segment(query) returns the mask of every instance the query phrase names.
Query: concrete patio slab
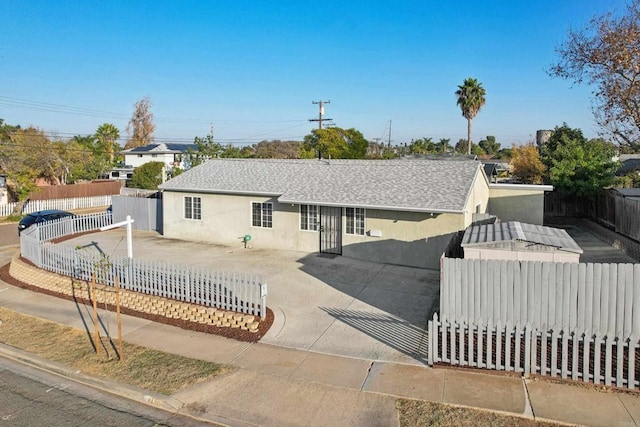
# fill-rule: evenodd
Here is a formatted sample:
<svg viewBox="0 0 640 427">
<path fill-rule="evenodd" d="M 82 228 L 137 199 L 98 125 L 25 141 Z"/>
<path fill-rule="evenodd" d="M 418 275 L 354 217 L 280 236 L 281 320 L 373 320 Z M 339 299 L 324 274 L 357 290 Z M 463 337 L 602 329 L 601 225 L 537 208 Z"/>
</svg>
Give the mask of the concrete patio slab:
<svg viewBox="0 0 640 427">
<path fill-rule="evenodd" d="M 267 305 L 273 310 L 275 317 L 273 326 L 262 339 L 262 343 L 350 357 L 418 364 L 425 364 L 423 328 L 437 300 L 438 274 L 431 271 L 413 268 L 372 263 L 341 257 L 329 257 L 292 251 L 264 250 L 249 249 L 167 239 L 151 232 L 134 231 L 134 256 L 138 258 L 203 267 L 222 272 L 239 271 L 260 276 L 268 285 Z M 99 250 L 111 256 L 126 256 L 125 230 L 116 229 L 110 231 L 80 236 L 60 244 L 76 247 L 85 245 L 88 250 Z"/>
</svg>

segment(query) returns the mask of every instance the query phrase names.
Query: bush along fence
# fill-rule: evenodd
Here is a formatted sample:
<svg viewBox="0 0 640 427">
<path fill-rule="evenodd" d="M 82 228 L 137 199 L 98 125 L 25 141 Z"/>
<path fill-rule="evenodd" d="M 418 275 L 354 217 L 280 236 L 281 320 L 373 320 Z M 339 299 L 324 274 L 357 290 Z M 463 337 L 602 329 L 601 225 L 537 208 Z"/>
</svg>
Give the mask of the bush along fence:
<svg viewBox="0 0 640 427">
<path fill-rule="evenodd" d="M 111 205 L 111 195 L 105 195 L 103 196 L 80 197 L 74 198 L 43 200 L 29 200 L 25 202 L 22 208 L 21 214 L 26 214 L 42 210 L 51 209 L 70 210 L 77 209 L 81 209 L 106 206 Z M 0 205 L 0 216 L 10 216 L 18 203 L 9 203 L 4 205 Z"/>
<path fill-rule="evenodd" d="M 21 244 L 22 256 L 40 268 L 62 275 L 89 282 L 94 274 L 97 281 L 103 285 L 114 286 L 116 276 L 119 280 L 121 289 L 193 304 L 237 312 L 264 318 L 266 314 L 267 285 L 257 277 L 239 273 L 220 273 L 201 268 L 189 267 L 135 259 L 111 257 L 68 246 L 55 244 L 49 241 L 59 237 L 97 229 L 111 222 L 111 216 L 107 213 L 67 218 L 33 226 L 21 232 Z"/>
<path fill-rule="evenodd" d="M 436 315 L 429 323 L 429 362 L 542 375 L 635 389 L 640 386 L 640 264 L 555 263 L 551 262 L 477 260 L 454 259 L 443 257 L 441 272 L 440 318 Z"/>
<path fill-rule="evenodd" d="M 519 373 L 526 375 L 538 375 L 637 390 L 640 385 L 640 347 L 637 336 L 626 337 L 621 334 L 617 336 L 581 331 L 547 330 L 544 326 L 540 329 L 532 326 L 507 323 L 480 322 L 476 325 L 445 321 L 439 321 L 437 314 L 428 323 L 429 348 L 428 361 L 429 365 L 444 364 Z"/>
</svg>

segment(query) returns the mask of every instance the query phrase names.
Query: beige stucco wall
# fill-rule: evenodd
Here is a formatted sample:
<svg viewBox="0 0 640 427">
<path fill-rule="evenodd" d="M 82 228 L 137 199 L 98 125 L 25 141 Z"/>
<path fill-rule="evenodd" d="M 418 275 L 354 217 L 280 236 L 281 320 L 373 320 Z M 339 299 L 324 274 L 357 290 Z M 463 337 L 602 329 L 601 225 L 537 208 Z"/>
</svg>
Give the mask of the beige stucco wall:
<svg viewBox="0 0 640 427">
<path fill-rule="evenodd" d="M 353 258 L 385 263 L 435 269 L 439 269 L 440 258 L 454 233 L 464 228 L 464 216 L 460 214 L 436 214 L 366 209 L 365 230 L 365 236 L 343 234 L 343 255 Z M 383 236 L 377 237 L 371 236 L 371 230 L 380 230 Z"/>
<path fill-rule="evenodd" d="M 464 209 L 464 228 L 465 228 L 472 224 L 473 214 L 476 213 L 486 213 L 488 209 L 490 191 L 489 190 L 489 186 L 483 171 L 479 168 L 474 181 L 470 194 Z"/>
<path fill-rule="evenodd" d="M 548 191 L 549 186 L 532 186 L 506 185 L 502 184 L 497 186 L 493 185 L 489 186 L 489 198 L 488 211 L 490 214 L 495 215 L 503 222 L 510 221 L 518 221 L 531 224 L 539 225 L 543 225 L 544 209 L 544 196 L 545 190 Z"/>
<path fill-rule="evenodd" d="M 319 252 L 319 232 L 299 230 L 299 205 L 277 203 L 277 197 L 165 192 L 163 198 L 164 237 L 208 242 L 241 247 L 243 235 L 251 234 L 250 246 L 255 248 L 295 250 L 310 253 Z M 344 213 L 342 220 L 342 250 L 343 256 L 370 261 L 435 269 L 439 269 L 439 259 L 453 233 L 466 227 L 463 214 L 435 214 L 367 209 L 365 225 L 366 236 L 346 235 Z M 251 202 L 273 202 L 273 228 L 252 227 L 251 222 Z M 184 219 L 184 196 L 202 197 L 202 220 Z M 381 237 L 370 236 L 370 230 L 381 230 Z"/>
</svg>

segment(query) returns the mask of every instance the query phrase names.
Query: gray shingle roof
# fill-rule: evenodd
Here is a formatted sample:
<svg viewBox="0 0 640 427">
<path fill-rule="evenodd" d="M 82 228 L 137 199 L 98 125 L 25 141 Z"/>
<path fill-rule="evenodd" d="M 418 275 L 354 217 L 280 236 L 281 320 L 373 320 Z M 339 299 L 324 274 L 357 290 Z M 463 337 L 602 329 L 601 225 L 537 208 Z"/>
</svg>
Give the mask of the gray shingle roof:
<svg viewBox="0 0 640 427">
<path fill-rule="evenodd" d="M 462 212 L 471 191 L 475 178 L 483 179 L 478 172 L 481 165 L 477 162 L 417 160 L 413 161 L 383 160 L 288 160 L 266 159 L 212 159 L 160 185 L 161 190 L 172 191 L 268 195 L 277 196 L 280 202 L 288 203 L 363 207 L 398 210 L 433 212 Z"/>
<path fill-rule="evenodd" d="M 493 243 L 512 241 L 521 241 L 554 247 L 570 252 L 582 254 L 583 251 L 565 230 L 549 227 L 523 223 L 514 221 L 492 224 L 487 224 L 474 226 L 470 227 L 465 231 L 461 245 L 463 247 L 483 246 Z"/>
</svg>

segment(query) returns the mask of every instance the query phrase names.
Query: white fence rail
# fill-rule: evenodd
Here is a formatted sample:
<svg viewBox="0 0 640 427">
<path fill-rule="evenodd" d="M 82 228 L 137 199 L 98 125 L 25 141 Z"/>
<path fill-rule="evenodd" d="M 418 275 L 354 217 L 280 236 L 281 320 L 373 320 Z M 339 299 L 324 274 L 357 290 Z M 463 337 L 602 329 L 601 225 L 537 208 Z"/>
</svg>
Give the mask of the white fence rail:
<svg viewBox="0 0 640 427">
<path fill-rule="evenodd" d="M 442 320 L 471 324 L 486 324 L 487 321 L 518 324 L 530 324 L 533 328 L 572 331 L 585 331 L 589 334 L 599 333 L 611 337 L 621 337 L 635 341 L 640 335 L 640 264 L 553 263 L 549 262 L 474 260 L 449 258 L 443 257 L 441 270 L 440 313 Z"/>
<path fill-rule="evenodd" d="M 115 276 L 119 278 L 121 288 L 137 292 L 218 308 L 256 315 L 262 317 L 266 316 L 266 305 L 267 285 L 257 277 L 245 274 L 231 273 L 219 273 L 203 269 L 135 259 L 108 257 L 103 255 L 52 243 L 47 241 L 66 235 L 97 229 L 111 222 L 111 216 L 107 213 L 66 218 L 30 227 L 21 233 L 21 248 L 23 257 L 27 258 L 39 267 L 49 271 L 83 280 L 90 280 L 94 273 L 100 283 L 113 286 Z"/>
<path fill-rule="evenodd" d="M 62 199 L 40 200 L 28 200 L 23 206 L 21 213 L 26 214 L 42 210 L 50 209 L 71 210 L 106 206 L 111 205 L 111 195 L 107 195 L 103 196 L 97 196 Z M 17 205 L 17 203 L 11 203 L 4 205 L 0 205 L 0 216 L 9 216 Z"/>
<path fill-rule="evenodd" d="M 637 339 L 626 339 L 621 335 L 616 336 L 582 331 L 550 330 L 529 325 L 523 326 L 509 322 L 488 323 L 479 325 L 442 321 L 435 315 L 433 320 L 428 322 L 429 351 L 428 357 L 429 364 L 444 363 L 452 365 L 520 373 L 524 375 L 532 374 L 632 389 L 637 389 L 640 385 L 640 362 L 638 357 L 640 346 Z"/>
</svg>

